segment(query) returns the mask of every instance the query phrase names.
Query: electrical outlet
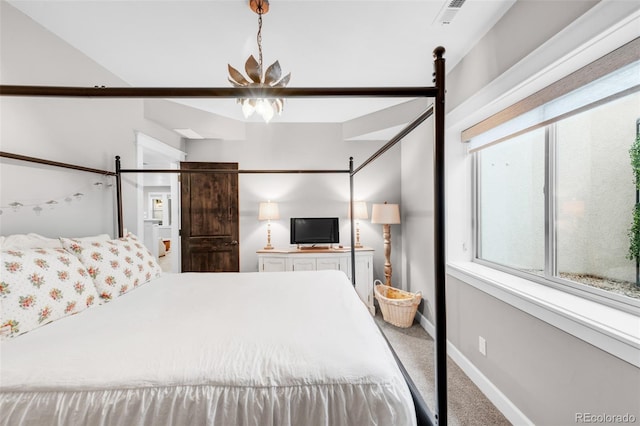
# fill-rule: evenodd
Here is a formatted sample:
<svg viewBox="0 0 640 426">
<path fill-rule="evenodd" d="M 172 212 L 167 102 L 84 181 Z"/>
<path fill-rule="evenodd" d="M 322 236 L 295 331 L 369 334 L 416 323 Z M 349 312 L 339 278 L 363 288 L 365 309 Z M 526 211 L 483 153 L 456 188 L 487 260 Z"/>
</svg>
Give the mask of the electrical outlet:
<svg viewBox="0 0 640 426">
<path fill-rule="evenodd" d="M 480 353 L 484 356 L 486 356 L 486 339 L 481 336 L 479 336 L 478 343 L 478 349 Z"/>
</svg>

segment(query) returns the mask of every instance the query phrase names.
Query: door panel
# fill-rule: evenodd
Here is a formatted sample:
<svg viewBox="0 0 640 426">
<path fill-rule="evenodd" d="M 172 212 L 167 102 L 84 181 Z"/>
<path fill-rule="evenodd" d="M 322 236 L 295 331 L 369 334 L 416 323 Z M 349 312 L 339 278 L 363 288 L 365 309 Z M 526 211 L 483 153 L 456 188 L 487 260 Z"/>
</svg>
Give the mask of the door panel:
<svg viewBox="0 0 640 426">
<path fill-rule="evenodd" d="M 182 272 L 239 272 L 239 266 L 238 173 L 181 173 L 181 211 L 182 265 Z M 181 170 L 208 169 L 221 169 L 238 170 L 238 163 L 221 163 L 181 162 Z"/>
</svg>

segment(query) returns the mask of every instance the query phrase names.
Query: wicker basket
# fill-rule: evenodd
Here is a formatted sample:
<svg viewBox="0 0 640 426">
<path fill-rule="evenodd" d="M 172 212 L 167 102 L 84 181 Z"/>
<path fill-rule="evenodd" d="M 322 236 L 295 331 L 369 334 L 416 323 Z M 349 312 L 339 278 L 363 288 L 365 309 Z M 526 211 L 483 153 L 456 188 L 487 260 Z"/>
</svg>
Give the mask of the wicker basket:
<svg viewBox="0 0 640 426">
<path fill-rule="evenodd" d="M 413 293 L 400 290 L 394 288 L 383 284 L 377 279 L 375 283 L 381 283 L 375 285 L 375 296 L 379 303 L 383 318 L 387 322 L 398 327 L 407 328 L 412 325 L 417 309 L 422 297 L 421 292 Z"/>
</svg>

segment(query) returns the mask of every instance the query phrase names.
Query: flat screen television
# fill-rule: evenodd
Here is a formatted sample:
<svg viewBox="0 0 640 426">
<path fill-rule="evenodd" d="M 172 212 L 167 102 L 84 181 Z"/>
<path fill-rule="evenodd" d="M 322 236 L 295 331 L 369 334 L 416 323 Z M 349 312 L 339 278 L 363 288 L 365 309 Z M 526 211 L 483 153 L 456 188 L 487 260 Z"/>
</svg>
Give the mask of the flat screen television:
<svg viewBox="0 0 640 426">
<path fill-rule="evenodd" d="M 317 217 L 313 218 L 290 218 L 290 244 L 326 244 L 339 243 L 339 219 L 336 217 Z"/>
</svg>

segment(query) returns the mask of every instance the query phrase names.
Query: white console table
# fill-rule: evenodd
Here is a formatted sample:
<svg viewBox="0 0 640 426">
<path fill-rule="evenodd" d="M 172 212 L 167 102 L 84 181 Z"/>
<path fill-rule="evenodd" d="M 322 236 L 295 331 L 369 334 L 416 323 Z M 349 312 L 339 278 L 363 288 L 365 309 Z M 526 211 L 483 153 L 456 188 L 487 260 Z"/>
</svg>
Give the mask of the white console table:
<svg viewBox="0 0 640 426">
<path fill-rule="evenodd" d="M 292 248 L 286 249 L 258 250 L 259 272 L 266 272 L 320 270 L 343 270 L 351 281 L 352 276 L 351 267 L 351 253 L 349 248 L 331 248 L 303 249 Z M 360 298 L 366 305 L 372 314 L 375 314 L 373 287 L 373 259 L 374 249 L 363 247 L 355 250 L 355 266 L 356 290 Z"/>
</svg>

